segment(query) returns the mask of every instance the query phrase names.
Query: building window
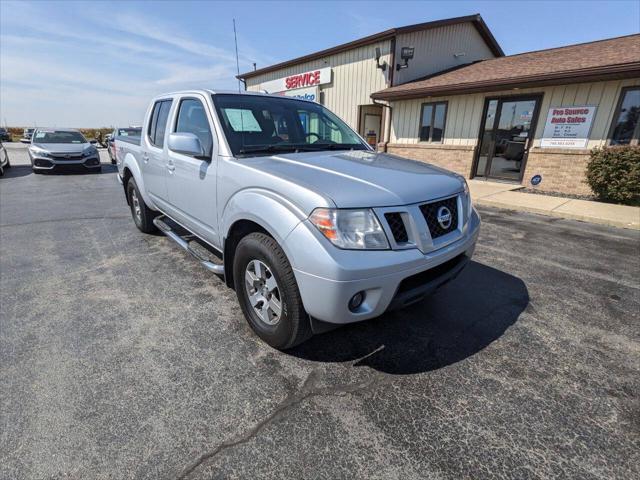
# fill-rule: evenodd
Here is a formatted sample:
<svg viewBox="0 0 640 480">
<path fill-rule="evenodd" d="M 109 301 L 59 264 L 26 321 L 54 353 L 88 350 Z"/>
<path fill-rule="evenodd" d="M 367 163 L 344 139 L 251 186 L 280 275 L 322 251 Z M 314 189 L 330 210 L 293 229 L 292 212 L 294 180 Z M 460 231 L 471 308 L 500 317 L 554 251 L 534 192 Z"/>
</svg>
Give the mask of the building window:
<svg viewBox="0 0 640 480">
<path fill-rule="evenodd" d="M 444 134 L 447 106 L 447 102 L 435 102 L 433 103 L 426 103 L 422 104 L 419 133 L 419 137 L 422 142 L 442 143 L 444 138 Z"/>
<path fill-rule="evenodd" d="M 619 103 L 614 116 L 610 136 L 610 145 L 638 145 L 640 138 L 640 87 L 622 89 L 621 93 Z"/>
</svg>

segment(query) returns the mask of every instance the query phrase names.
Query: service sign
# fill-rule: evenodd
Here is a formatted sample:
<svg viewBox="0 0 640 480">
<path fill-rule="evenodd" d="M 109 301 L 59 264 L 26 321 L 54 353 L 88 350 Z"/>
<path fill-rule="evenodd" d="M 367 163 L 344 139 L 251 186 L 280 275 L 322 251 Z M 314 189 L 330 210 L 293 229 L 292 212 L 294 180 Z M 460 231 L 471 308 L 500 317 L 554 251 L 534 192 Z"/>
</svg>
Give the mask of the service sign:
<svg viewBox="0 0 640 480">
<path fill-rule="evenodd" d="M 572 106 L 568 107 L 550 107 L 540 145 L 543 148 L 576 148 L 583 149 L 587 147 L 590 132 L 596 110 L 596 106 Z"/>
<path fill-rule="evenodd" d="M 326 84 L 331 82 L 331 77 L 332 69 L 329 67 L 313 70 L 299 74 L 292 75 L 274 80 L 265 82 L 261 84 L 261 89 L 265 90 L 269 93 L 278 93 L 285 92 L 312 87 L 316 87 L 320 85 Z"/>
</svg>

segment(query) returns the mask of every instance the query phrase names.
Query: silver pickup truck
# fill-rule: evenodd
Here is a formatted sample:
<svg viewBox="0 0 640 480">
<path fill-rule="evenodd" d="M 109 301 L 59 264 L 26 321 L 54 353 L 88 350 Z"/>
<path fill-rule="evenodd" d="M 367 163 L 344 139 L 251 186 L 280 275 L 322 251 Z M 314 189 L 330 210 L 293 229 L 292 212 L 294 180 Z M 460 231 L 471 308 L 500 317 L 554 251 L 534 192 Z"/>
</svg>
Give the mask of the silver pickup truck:
<svg viewBox="0 0 640 480">
<path fill-rule="evenodd" d="M 372 151 L 365 141 L 329 110 L 314 102 L 256 93 L 235 93 L 201 90 L 172 93 L 154 98 L 147 111 L 141 137 L 115 137 L 118 172 L 136 226 L 145 234 L 160 230 L 234 288 L 247 321 L 258 336 L 275 348 L 286 349 L 334 326 L 374 318 L 389 310 L 417 302 L 457 275 L 471 259 L 481 224 L 463 177 L 434 166 Z"/>
</svg>

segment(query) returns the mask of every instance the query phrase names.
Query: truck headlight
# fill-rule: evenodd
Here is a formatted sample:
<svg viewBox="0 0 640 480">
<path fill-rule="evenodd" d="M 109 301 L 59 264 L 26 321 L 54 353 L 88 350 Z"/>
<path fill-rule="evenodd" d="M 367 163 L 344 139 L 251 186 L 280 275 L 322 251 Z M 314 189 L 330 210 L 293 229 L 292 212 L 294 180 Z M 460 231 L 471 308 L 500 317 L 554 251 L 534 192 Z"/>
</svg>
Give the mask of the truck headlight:
<svg viewBox="0 0 640 480">
<path fill-rule="evenodd" d="M 373 250 L 390 249 L 389 244 L 385 234 L 374 212 L 370 209 L 338 209 L 316 208 L 308 219 L 318 228 L 320 232 L 336 246 L 345 249 Z"/>
<path fill-rule="evenodd" d="M 463 184 L 463 194 L 462 198 L 463 202 L 463 210 L 465 214 L 464 221 L 468 220 L 470 217 L 472 209 L 472 201 L 470 192 L 467 181 L 464 177 L 460 176 L 460 178 Z"/>
</svg>

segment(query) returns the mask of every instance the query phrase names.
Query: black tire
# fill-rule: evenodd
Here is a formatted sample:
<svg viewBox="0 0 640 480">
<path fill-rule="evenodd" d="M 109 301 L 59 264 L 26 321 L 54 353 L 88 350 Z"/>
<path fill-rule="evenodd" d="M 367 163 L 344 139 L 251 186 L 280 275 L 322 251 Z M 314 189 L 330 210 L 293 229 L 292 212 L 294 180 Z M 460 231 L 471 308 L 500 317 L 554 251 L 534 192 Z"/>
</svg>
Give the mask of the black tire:
<svg viewBox="0 0 640 480">
<path fill-rule="evenodd" d="M 144 233 L 154 233 L 157 229 L 153 222 L 153 220 L 159 213 L 148 208 L 141 195 L 133 177 L 131 177 L 127 184 L 127 195 L 133 219 L 135 224 L 140 231 Z M 137 214 L 136 210 L 136 203 L 140 210 Z"/>
<path fill-rule="evenodd" d="M 251 233 L 240 240 L 235 253 L 233 268 L 235 289 L 243 313 L 249 324 L 258 336 L 268 344 L 276 349 L 283 350 L 293 347 L 303 342 L 312 336 L 309 317 L 304 308 L 295 277 L 291 267 L 282 249 L 272 237 L 262 233 Z M 245 272 L 249 263 L 256 259 L 266 265 L 273 275 L 277 283 L 281 307 L 280 320 L 274 325 L 266 324 L 255 311 L 249 300 L 249 295 L 245 286 Z"/>
</svg>

